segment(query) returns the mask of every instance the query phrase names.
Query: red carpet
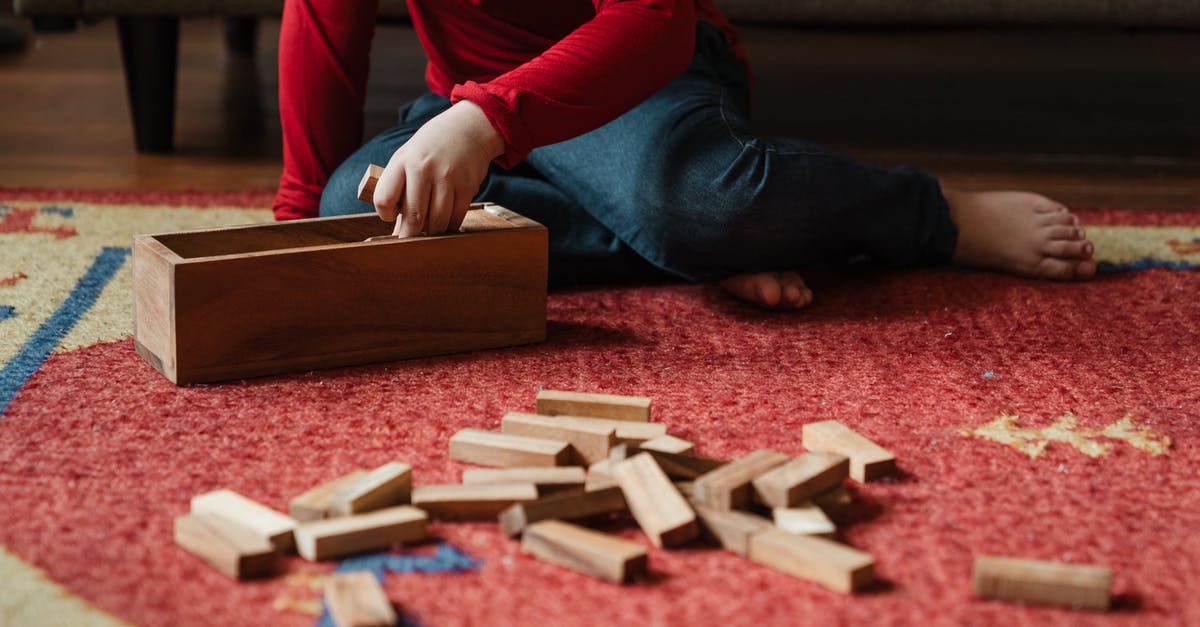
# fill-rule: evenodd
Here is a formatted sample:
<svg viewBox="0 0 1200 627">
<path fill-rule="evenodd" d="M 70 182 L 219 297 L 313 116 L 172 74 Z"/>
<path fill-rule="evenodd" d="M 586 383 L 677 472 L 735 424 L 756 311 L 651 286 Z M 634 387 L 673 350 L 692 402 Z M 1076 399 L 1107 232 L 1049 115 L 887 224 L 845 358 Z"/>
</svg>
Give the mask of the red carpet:
<svg viewBox="0 0 1200 627">
<path fill-rule="evenodd" d="M 538 387 L 651 396 L 656 418 L 708 456 L 731 458 L 761 447 L 799 453 L 801 424 L 837 418 L 896 453 L 902 476 L 894 482 L 853 485 L 854 505 L 841 539 L 874 555 L 879 583 L 866 593 L 843 596 L 706 547 L 650 551 L 651 581 L 619 588 L 527 558 L 491 524 L 435 524 L 435 535 L 483 565 L 458 573 L 390 574 L 386 589 L 410 622 L 427 625 L 492 624 L 923 624 L 1200 625 L 1200 602 L 1191 588 L 1200 575 L 1200 275 L 1195 272 L 1200 215 L 1093 211 L 1086 221 L 1114 227 L 1112 245 L 1097 234 L 1097 250 L 1107 269 L 1176 268 L 1110 273 L 1091 283 L 1055 285 L 980 273 L 865 269 L 809 276 L 817 302 L 803 314 L 771 314 L 740 306 L 707 285 L 604 289 L 551 295 L 547 342 L 537 346 L 177 389 L 138 357 L 127 337 L 57 349 L 19 386 L 0 419 L 0 544 L 79 596 L 119 618 L 143 625 L 312 625 L 311 602 L 320 594 L 305 583 L 335 567 L 290 560 L 284 576 L 258 583 L 234 583 L 172 545 L 170 527 L 194 494 L 225 486 L 281 509 L 298 492 L 355 468 L 397 460 L 413 463 L 418 484 L 458 481 L 462 465 L 447 460 L 447 439 L 461 427 L 495 428 L 507 410 L 531 411 Z M 974 600 L 970 592 L 971 563 L 981 553 L 1109 565 L 1114 571 L 1115 609 L 1108 613 L 1077 612 Z M 1051 442 L 1036 459 L 1005 444 L 963 434 L 1007 414 L 1020 415 L 1019 427 L 1045 427 L 1067 414 L 1077 416 L 1079 436 L 1110 447 L 1094 458 L 1068 442 Z M 1131 415 L 1151 434 L 1174 442 L 1164 455 L 1154 455 L 1121 440 L 1086 434 Z M 20 315 L 27 304 L 8 293 L 35 279 L 46 258 L 28 268 L 0 267 L 0 278 L 21 272 L 30 277 L 0 289 L 0 303 Z M 1162 245 L 1107 255 L 1126 241 L 1122 225 Z M 11 194 L 0 208 L 45 207 L 49 199 Z M 640 543 L 644 536 L 630 525 L 612 528 Z M 73 226 L 48 212 L 44 227 Z M 44 246 L 68 246 L 39 231 Z M 403 552 L 432 555 L 433 545 Z"/>
</svg>

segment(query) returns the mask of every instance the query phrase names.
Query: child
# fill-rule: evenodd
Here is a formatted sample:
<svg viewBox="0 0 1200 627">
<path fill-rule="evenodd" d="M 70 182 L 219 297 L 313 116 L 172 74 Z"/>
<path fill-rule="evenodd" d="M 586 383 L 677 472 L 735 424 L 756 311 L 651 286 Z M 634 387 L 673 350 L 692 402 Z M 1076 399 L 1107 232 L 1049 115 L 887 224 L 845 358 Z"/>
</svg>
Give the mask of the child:
<svg viewBox="0 0 1200 627">
<path fill-rule="evenodd" d="M 356 185 L 369 163 L 387 164 L 374 195 L 375 210 L 403 236 L 456 230 L 472 200 L 497 201 L 549 227 L 552 283 L 678 278 L 718 282 L 736 297 L 764 307 L 802 308 L 813 298 L 795 269 L 865 254 L 880 263 L 907 266 L 954 263 L 1045 279 L 1087 279 L 1096 273 L 1092 247 L 1075 217 L 1060 204 L 1029 192 L 944 192 L 933 178 L 905 167 L 888 170 L 863 166 L 802 140 L 757 138 L 749 131 L 748 70 L 734 29 L 709 0 L 409 0 L 413 25 L 429 58 L 426 77 L 431 92 L 404 108 L 401 123 L 359 147 L 369 51 L 377 4 L 327 0 L 288 0 L 284 11 L 280 47 L 280 105 L 284 139 L 284 171 L 274 207 L 278 219 L 346 214 L 370 209 L 354 199 Z"/>
</svg>

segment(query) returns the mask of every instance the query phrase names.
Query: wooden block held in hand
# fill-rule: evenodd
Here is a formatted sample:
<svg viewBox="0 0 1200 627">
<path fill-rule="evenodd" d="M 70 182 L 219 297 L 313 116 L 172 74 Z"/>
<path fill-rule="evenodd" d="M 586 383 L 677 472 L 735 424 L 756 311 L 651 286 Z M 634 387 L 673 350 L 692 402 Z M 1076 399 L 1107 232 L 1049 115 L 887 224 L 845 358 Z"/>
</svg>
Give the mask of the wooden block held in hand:
<svg viewBox="0 0 1200 627">
<path fill-rule="evenodd" d="M 394 627 L 397 623 L 398 617 L 382 586 L 371 571 L 357 571 L 343 574 L 334 574 L 326 584 L 324 590 L 324 603 L 336 627 Z"/>
<path fill-rule="evenodd" d="M 357 192 L 357 198 L 362 201 L 373 204 L 373 196 L 378 180 L 384 173 L 384 168 L 374 164 L 370 164 L 365 172 L 359 184 Z"/>
<path fill-rule="evenodd" d="M 1055 605 L 1096 610 L 1108 610 L 1110 603 L 1112 572 L 1109 568 L 1091 565 L 1075 565 L 1046 561 L 990 556 L 980 556 L 975 561 L 973 577 L 974 591 L 977 596 L 1003 600 Z"/>
<path fill-rule="evenodd" d="M 495 484 L 532 483 L 537 487 L 540 496 L 544 496 L 573 489 L 576 491 L 583 490 L 586 482 L 586 470 L 578 465 L 557 467 L 478 468 L 465 469 L 462 474 L 462 483 L 466 485 Z"/>
<path fill-rule="evenodd" d="M 538 499 L 538 492 L 534 483 L 524 484 L 479 484 L 463 485 L 457 484 L 418 486 L 413 492 L 413 504 L 426 511 L 434 518 L 461 520 L 480 520 L 495 519 L 501 512 L 515 503 L 534 501 Z"/>
<path fill-rule="evenodd" d="M 650 421 L 651 399 L 643 397 L 550 390 L 540 390 L 537 396 L 536 408 L 537 414 L 552 415 L 564 415 L 606 418 L 617 420 L 644 422 Z"/>
<path fill-rule="evenodd" d="M 199 514 L 215 514 L 242 526 L 268 540 L 281 552 L 291 551 L 294 545 L 293 530 L 297 524 L 295 520 L 277 511 L 230 490 L 221 489 L 193 497 L 191 501 L 191 512 Z"/>
<path fill-rule="evenodd" d="M 695 498 L 698 502 L 720 510 L 743 509 L 750 505 L 752 493 L 751 484 L 754 479 L 772 469 L 788 461 L 790 457 L 781 453 L 765 449 L 760 449 L 695 478 L 694 483 Z"/>
<path fill-rule="evenodd" d="M 499 515 L 500 528 L 508 536 L 520 535 L 530 524 L 549 519 L 576 520 L 624 511 L 628 508 L 620 487 L 614 486 L 606 489 L 589 492 L 548 497 L 529 502 L 515 504 L 502 511 Z"/>
<path fill-rule="evenodd" d="M 235 579 L 244 579 L 271 575 L 276 570 L 277 552 L 275 547 L 264 537 L 218 515 L 193 513 L 176 518 L 174 522 L 174 539 L 176 544 L 207 562 L 216 569 Z"/>
<path fill-rule="evenodd" d="M 501 467 L 540 467 L 569 465 L 571 449 L 567 442 L 506 434 L 474 429 L 462 429 L 450 439 L 450 459 L 486 466 Z"/>
<path fill-rule="evenodd" d="M 694 539 L 700 534 L 694 511 L 650 455 L 642 453 L 612 466 L 612 473 L 624 495 L 630 511 L 652 543 L 659 547 L 677 546 Z"/>
<path fill-rule="evenodd" d="M 863 436 L 834 420 L 829 420 L 802 425 L 802 438 L 803 446 L 811 451 L 823 451 L 841 454 L 850 458 L 850 477 L 863 483 L 894 475 L 896 471 L 894 455 Z"/>
<path fill-rule="evenodd" d="M 370 472 L 359 481 L 338 490 L 330 498 L 330 511 L 332 515 L 339 516 L 349 515 L 408 503 L 411 497 L 412 483 L 412 466 L 406 463 L 390 462 Z"/>
<path fill-rule="evenodd" d="M 426 537 L 427 512 L 407 504 L 349 516 L 303 523 L 295 529 L 297 551 L 303 558 L 314 561 L 333 558 L 366 551 L 387 549 L 393 545 L 421 540 Z"/>
<path fill-rule="evenodd" d="M 627 582 L 645 575 L 647 567 L 647 552 L 643 546 L 614 536 L 557 520 L 547 520 L 529 525 L 523 537 L 521 550 L 542 560 L 615 583 Z"/>
<path fill-rule="evenodd" d="M 772 508 L 786 508 L 810 501 L 812 497 L 837 487 L 849 476 L 850 461 L 848 457 L 837 453 L 817 452 L 810 452 L 801 455 L 757 477 L 753 482 L 755 498 L 759 503 Z"/>
<path fill-rule="evenodd" d="M 825 538 L 793 534 L 779 529 L 771 529 L 751 537 L 749 557 L 752 561 L 795 576 L 815 582 L 835 591 L 846 593 L 861 589 L 873 581 L 873 559 L 869 554 Z"/>
<path fill-rule="evenodd" d="M 697 504 L 695 510 L 704 531 L 704 535 L 726 549 L 744 557 L 748 555 L 750 538 L 772 528 L 772 522 L 758 515 L 736 510 L 720 510 Z"/>
<path fill-rule="evenodd" d="M 578 463 L 590 464 L 607 458 L 609 451 L 616 443 L 615 428 L 604 424 L 582 423 L 560 420 L 551 416 L 511 412 L 502 417 L 501 433 L 562 441 L 570 444 Z"/>
<path fill-rule="evenodd" d="M 830 537 L 836 533 L 836 526 L 820 508 L 810 503 L 805 503 L 789 508 L 774 508 L 772 512 L 775 526 L 782 530 L 795 534 Z"/>
<path fill-rule="evenodd" d="M 812 503 L 818 507 L 836 524 L 840 525 L 845 523 L 848 518 L 849 511 L 853 501 L 849 492 L 844 485 L 817 495 L 812 498 Z"/>
<path fill-rule="evenodd" d="M 691 455 L 694 451 L 694 445 L 690 442 L 667 434 L 644 442 L 638 445 L 638 448 L 643 451 L 657 451 L 668 453 L 683 455 Z"/>
<path fill-rule="evenodd" d="M 318 520 L 329 517 L 329 498 L 338 490 L 353 484 L 360 479 L 368 474 L 366 470 L 356 470 L 344 476 L 320 485 L 305 492 L 292 499 L 289 504 L 289 513 L 292 518 L 299 522 Z"/>
</svg>

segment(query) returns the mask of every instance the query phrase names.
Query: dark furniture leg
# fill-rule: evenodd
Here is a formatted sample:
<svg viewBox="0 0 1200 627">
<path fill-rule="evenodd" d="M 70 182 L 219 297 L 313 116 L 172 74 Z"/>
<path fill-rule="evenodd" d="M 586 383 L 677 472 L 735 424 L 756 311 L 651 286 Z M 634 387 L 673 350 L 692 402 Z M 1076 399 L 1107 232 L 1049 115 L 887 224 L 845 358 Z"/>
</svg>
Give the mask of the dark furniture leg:
<svg viewBox="0 0 1200 627">
<path fill-rule="evenodd" d="M 258 28 L 259 19 L 254 16 L 235 16 L 226 18 L 225 31 L 227 48 L 230 53 L 241 56 L 252 56 L 254 52 Z"/>
<path fill-rule="evenodd" d="M 119 16 L 118 28 L 129 103 L 132 116 L 137 151 L 149 153 L 164 153 L 172 151 L 179 30 L 179 18 L 174 16 Z"/>
</svg>

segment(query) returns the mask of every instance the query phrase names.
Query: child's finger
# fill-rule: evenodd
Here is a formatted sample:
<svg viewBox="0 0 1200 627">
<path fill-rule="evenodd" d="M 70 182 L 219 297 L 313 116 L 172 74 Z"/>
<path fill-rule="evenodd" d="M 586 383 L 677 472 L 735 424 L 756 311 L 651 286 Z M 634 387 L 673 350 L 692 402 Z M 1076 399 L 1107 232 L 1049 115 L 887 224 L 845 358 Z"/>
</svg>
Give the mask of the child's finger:
<svg viewBox="0 0 1200 627">
<path fill-rule="evenodd" d="M 400 198 L 405 186 L 405 173 L 403 167 L 387 167 L 377 182 L 372 198 L 377 214 L 383 222 L 395 222 L 399 214 Z"/>
<path fill-rule="evenodd" d="M 393 232 L 400 237 L 410 237 L 419 235 L 424 227 L 429 206 L 431 189 L 427 178 L 419 176 L 411 176 L 406 174 L 406 183 L 403 196 L 404 201 L 401 207 L 401 219 Z"/>
<path fill-rule="evenodd" d="M 442 184 L 434 187 L 431 194 L 430 205 L 427 220 L 427 234 L 433 235 L 445 232 L 452 216 L 455 199 L 455 190 L 451 185 Z"/>
</svg>

